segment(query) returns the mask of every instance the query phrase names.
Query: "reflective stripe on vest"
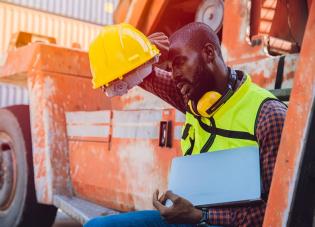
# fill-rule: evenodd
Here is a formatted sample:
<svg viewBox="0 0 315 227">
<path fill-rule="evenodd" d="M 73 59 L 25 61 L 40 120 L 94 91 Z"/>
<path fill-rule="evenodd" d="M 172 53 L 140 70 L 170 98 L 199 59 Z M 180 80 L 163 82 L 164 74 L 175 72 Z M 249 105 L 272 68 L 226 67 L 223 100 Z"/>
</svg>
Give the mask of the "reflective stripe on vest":
<svg viewBox="0 0 315 227">
<path fill-rule="evenodd" d="M 278 99 L 268 91 L 251 82 L 250 78 L 247 74 L 244 82 L 225 104 L 221 106 L 218 110 L 210 119 L 202 117 L 197 117 L 187 112 L 186 115 L 186 121 L 182 131 L 181 147 L 184 155 L 196 154 L 206 152 L 210 152 L 247 146 L 258 146 L 255 131 L 257 117 L 264 102 L 273 99 Z"/>
</svg>

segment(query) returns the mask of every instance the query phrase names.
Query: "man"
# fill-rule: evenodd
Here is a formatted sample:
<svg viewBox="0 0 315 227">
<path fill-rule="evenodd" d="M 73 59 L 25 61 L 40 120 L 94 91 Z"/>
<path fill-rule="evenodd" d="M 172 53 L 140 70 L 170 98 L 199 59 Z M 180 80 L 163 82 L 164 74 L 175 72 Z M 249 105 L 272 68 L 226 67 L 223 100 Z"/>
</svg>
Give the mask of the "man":
<svg viewBox="0 0 315 227">
<path fill-rule="evenodd" d="M 139 86 L 158 96 L 179 110 L 186 114 L 186 121 L 183 132 L 182 141 L 183 154 L 188 155 L 234 148 L 245 146 L 259 146 L 260 152 L 263 197 L 263 201 L 258 204 L 252 204 L 242 207 L 212 208 L 204 212 L 195 208 L 189 201 L 170 192 L 166 192 L 159 199 L 159 191 L 153 194 L 153 205 L 159 211 L 141 211 L 112 216 L 97 218 L 88 222 L 85 226 L 158 226 L 181 227 L 195 226 L 202 220 L 206 219 L 207 224 L 223 226 L 261 226 L 262 224 L 278 148 L 280 141 L 282 129 L 286 113 L 286 106 L 276 99 L 272 94 L 252 83 L 249 76 L 240 71 L 235 71 L 226 66 L 222 57 L 219 40 L 214 32 L 207 25 L 200 23 L 191 23 L 176 31 L 170 38 L 170 46 L 168 59 L 172 70 L 171 74 L 159 69 L 154 70 L 156 75 L 151 75 Z M 167 41 L 163 35 L 151 36 L 151 41 L 161 49 L 167 49 Z M 173 206 L 167 207 L 162 204 L 167 199 L 173 200 Z"/>
</svg>

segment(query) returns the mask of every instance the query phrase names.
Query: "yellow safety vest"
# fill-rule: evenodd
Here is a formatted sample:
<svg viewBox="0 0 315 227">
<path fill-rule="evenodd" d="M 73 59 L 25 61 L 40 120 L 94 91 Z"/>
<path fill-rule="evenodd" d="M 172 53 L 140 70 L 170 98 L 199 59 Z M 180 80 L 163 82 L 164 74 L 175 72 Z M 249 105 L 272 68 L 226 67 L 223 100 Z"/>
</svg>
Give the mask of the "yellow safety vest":
<svg viewBox="0 0 315 227">
<path fill-rule="evenodd" d="M 244 83 L 239 88 L 215 113 L 211 118 L 198 117 L 186 112 L 186 119 L 185 124 L 182 130 L 181 148 L 184 155 L 197 154 L 205 152 L 211 152 L 228 149 L 250 146 L 258 146 L 256 135 L 256 121 L 262 105 L 268 100 L 278 99 L 268 91 L 251 82 L 250 76 L 246 75 Z"/>
</svg>

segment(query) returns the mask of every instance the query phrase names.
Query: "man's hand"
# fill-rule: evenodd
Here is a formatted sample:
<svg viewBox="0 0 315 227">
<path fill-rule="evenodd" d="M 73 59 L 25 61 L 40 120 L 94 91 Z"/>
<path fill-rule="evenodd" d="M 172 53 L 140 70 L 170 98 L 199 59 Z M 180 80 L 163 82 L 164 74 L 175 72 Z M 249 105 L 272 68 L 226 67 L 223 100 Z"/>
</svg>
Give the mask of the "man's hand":
<svg viewBox="0 0 315 227">
<path fill-rule="evenodd" d="M 154 207 L 160 211 L 161 215 L 168 223 L 195 224 L 196 224 L 201 220 L 202 216 L 202 211 L 197 209 L 187 200 L 175 194 L 170 191 L 168 191 L 165 193 L 159 198 L 158 199 L 159 193 L 158 189 L 153 195 L 153 203 Z M 173 203 L 172 207 L 167 207 L 163 205 L 167 199 L 170 199 Z"/>
<path fill-rule="evenodd" d="M 161 32 L 157 32 L 148 36 L 149 41 L 150 40 L 152 44 L 156 45 L 157 47 L 160 51 L 163 57 L 166 58 L 168 53 L 170 44 L 169 41 L 168 37 L 163 33 Z"/>
</svg>

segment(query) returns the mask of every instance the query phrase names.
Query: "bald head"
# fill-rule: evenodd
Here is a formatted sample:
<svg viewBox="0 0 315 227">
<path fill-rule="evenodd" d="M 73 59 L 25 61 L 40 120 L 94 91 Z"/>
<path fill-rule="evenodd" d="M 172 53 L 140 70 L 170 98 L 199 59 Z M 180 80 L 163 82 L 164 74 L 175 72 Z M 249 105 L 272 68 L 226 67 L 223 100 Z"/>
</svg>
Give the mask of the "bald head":
<svg viewBox="0 0 315 227">
<path fill-rule="evenodd" d="M 214 45 L 219 56 L 223 59 L 221 52 L 219 39 L 215 32 L 207 25 L 203 23 L 199 22 L 193 22 L 184 26 L 178 30 L 173 34 L 170 37 L 170 48 L 174 47 L 187 46 L 197 51 L 197 52 L 201 51 L 205 44 L 210 43 Z"/>
</svg>

